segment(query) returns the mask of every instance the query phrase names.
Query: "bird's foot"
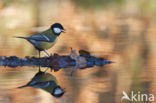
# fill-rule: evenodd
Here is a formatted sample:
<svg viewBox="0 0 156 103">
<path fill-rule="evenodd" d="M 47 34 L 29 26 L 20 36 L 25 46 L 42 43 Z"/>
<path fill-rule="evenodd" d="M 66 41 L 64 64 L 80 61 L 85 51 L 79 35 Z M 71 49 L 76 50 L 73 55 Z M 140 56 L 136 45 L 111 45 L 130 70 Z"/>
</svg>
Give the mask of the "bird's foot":
<svg viewBox="0 0 156 103">
<path fill-rule="evenodd" d="M 44 72 L 44 73 L 48 73 L 47 72 L 49 68 L 47 66 L 47 68 Z"/>
<path fill-rule="evenodd" d="M 50 55 L 45 49 L 44 51 L 48 56 L 49 58 Z"/>
</svg>

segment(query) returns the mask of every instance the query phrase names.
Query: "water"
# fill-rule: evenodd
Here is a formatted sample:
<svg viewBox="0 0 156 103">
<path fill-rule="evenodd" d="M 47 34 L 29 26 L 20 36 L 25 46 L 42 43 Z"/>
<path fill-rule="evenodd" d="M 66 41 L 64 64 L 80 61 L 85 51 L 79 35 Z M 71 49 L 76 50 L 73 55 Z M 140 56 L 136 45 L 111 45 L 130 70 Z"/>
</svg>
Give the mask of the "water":
<svg viewBox="0 0 156 103">
<path fill-rule="evenodd" d="M 120 9 L 113 5 L 114 9 L 109 7 L 107 8 L 96 8 L 92 7 L 87 9 L 87 10 L 68 0 L 59 2 L 54 0 L 46 2 L 42 1 L 40 5 L 40 14 L 37 14 L 33 9 L 34 4 L 27 3 L 23 6 L 22 2 L 11 3 L 10 6 L 1 8 L 0 33 L 0 56 L 13 56 L 15 55 L 19 57 L 30 56 L 38 56 L 36 51 L 31 44 L 23 40 L 12 38 L 14 36 L 28 36 L 34 33 L 33 28 L 37 25 L 49 27 L 53 23 L 57 21 L 62 23 L 67 31 L 67 33 L 60 36 L 56 45 L 47 51 L 50 53 L 57 53 L 61 55 L 65 54 L 68 55 L 71 47 L 76 50 L 83 49 L 91 52 L 92 55 L 99 57 L 104 57 L 115 62 L 102 67 L 95 67 L 82 70 L 77 70 L 71 77 L 70 72 L 70 68 L 65 69 L 55 72 L 47 71 L 56 77 L 60 85 L 66 89 L 64 96 L 60 98 L 55 98 L 48 93 L 42 90 L 29 87 L 21 89 L 16 88 L 19 86 L 26 84 L 34 75 L 38 71 L 38 67 L 20 67 L 16 68 L 0 67 L 0 103 L 121 103 L 122 91 L 129 93 L 132 91 L 139 91 L 147 94 L 151 93 L 155 95 L 156 91 L 155 87 L 156 81 L 155 72 L 156 53 L 155 55 L 156 32 L 155 28 L 156 26 L 154 20 L 154 7 L 149 7 L 149 11 L 145 7 L 146 12 L 142 14 L 142 9 L 136 2 L 126 3 L 121 6 Z M 51 9 L 51 5 L 52 1 L 55 1 L 52 5 L 59 6 L 59 9 Z M 124 100 L 123 103 L 127 103 L 130 101 Z M 132 10 L 129 10 L 128 7 L 132 7 Z M 43 52 L 41 56 L 46 56 Z M 140 1 L 140 5 L 144 4 Z M 39 20 L 35 18 L 39 16 Z M 45 12 L 46 9 L 49 12 Z M 42 68 L 44 71 L 46 68 Z"/>
<path fill-rule="evenodd" d="M 152 57 L 146 57 L 154 54 L 152 52 L 153 48 L 146 50 L 147 47 L 141 44 L 142 40 L 140 40 L 139 43 L 134 43 L 134 45 L 128 45 L 126 41 L 118 41 L 118 46 L 117 50 L 113 48 L 116 46 L 111 46 L 110 50 L 114 50 L 118 53 L 113 53 L 105 52 L 104 48 L 109 48 L 108 45 L 99 48 L 103 48 L 103 51 L 98 52 L 98 45 L 96 49 L 91 48 L 91 53 L 98 57 L 105 57 L 110 60 L 114 61 L 115 63 L 107 65 L 103 67 L 98 67 L 90 68 L 83 70 L 77 70 L 71 77 L 70 72 L 70 68 L 56 72 L 47 71 L 56 76 L 61 86 L 66 89 L 65 95 L 61 98 L 57 99 L 53 97 L 48 93 L 42 90 L 29 87 L 22 89 L 17 89 L 17 87 L 26 84 L 33 76 L 37 71 L 38 67 L 21 67 L 15 68 L 1 67 L 0 78 L 0 103 L 24 103 L 28 102 L 31 103 L 35 102 L 42 103 L 46 102 L 67 103 L 104 103 L 102 102 L 115 103 L 120 102 L 122 95 L 122 91 L 134 90 L 135 91 L 141 91 L 147 93 L 154 93 L 154 89 L 150 85 L 154 86 L 154 82 L 151 82 L 151 78 L 155 79 L 152 75 L 155 72 L 154 67 L 151 63 L 152 63 Z M 33 56 L 35 53 L 37 57 L 37 53 L 34 49 L 30 44 L 24 41 L 20 40 L 16 40 L 12 42 L 8 41 L 4 41 L 0 44 L 11 44 L 6 46 L 2 45 L 0 50 L 1 52 L 1 56 L 8 56 L 15 55 L 20 57 L 24 57 L 23 50 L 20 48 L 16 50 L 18 48 L 17 41 L 23 42 L 25 43 L 21 45 L 29 46 L 32 50 L 29 55 L 26 51 L 26 55 Z M 60 46 L 58 53 L 63 54 L 69 54 L 68 46 L 66 45 L 65 49 Z M 68 38 L 68 36 L 62 39 L 67 41 L 75 37 Z M 154 45 L 153 41 L 147 40 L 149 41 L 142 41 Z M 80 42 L 85 42 L 78 38 L 73 40 Z M 116 44 L 113 41 L 106 44 Z M 99 46 L 98 39 L 94 39 L 97 43 Z M 73 48 L 77 50 L 82 47 L 78 47 Z M 52 48 L 49 52 L 53 52 Z M 42 68 L 43 71 L 47 68 Z M 85 49 L 85 46 L 81 48 Z M 111 41 L 112 38 L 108 39 Z M 110 51 L 108 49 L 105 51 Z M 64 50 L 66 52 L 61 52 Z M 57 52 L 56 50 L 53 51 Z M 44 56 L 44 54 L 41 55 Z M 100 40 L 102 43 L 101 39 Z"/>
</svg>

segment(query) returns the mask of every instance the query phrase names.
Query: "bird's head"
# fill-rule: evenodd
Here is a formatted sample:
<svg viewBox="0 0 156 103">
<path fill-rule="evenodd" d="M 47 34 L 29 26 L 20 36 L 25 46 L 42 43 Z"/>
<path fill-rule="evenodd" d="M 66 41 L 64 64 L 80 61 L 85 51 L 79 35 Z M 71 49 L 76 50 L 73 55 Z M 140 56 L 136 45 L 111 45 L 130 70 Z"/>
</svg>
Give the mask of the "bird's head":
<svg viewBox="0 0 156 103">
<path fill-rule="evenodd" d="M 53 90 L 51 94 L 55 97 L 58 98 L 62 96 L 64 96 L 62 95 L 66 92 L 59 86 L 56 86 Z"/>
<path fill-rule="evenodd" d="M 62 33 L 60 32 L 65 32 L 65 30 L 61 24 L 60 23 L 56 23 L 52 25 L 51 26 L 51 30 L 53 31 L 54 35 L 60 36 L 59 35 Z"/>
</svg>

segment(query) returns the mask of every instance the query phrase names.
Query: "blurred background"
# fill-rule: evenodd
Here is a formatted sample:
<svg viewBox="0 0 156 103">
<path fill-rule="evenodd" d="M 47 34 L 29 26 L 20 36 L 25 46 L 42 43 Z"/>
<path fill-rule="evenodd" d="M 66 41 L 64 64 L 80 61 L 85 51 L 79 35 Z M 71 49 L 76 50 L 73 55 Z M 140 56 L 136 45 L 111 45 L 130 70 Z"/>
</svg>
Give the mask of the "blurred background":
<svg viewBox="0 0 156 103">
<path fill-rule="evenodd" d="M 50 72 L 55 76 L 62 87 L 66 88 L 66 92 L 63 97 L 57 99 L 53 97 L 48 93 L 39 89 L 29 88 L 17 89 L 16 87 L 26 84 L 34 75 L 37 71 L 38 67 L 20 67 L 16 68 L 0 67 L 0 103 L 121 103 L 122 91 L 129 93 L 132 91 L 139 91 L 146 94 L 153 93 L 156 97 L 156 64 L 155 66 L 156 58 L 156 0 L 0 0 L 0 56 L 11 56 L 15 55 L 20 57 L 31 56 L 38 56 L 38 54 L 34 47 L 26 41 L 19 39 L 13 38 L 13 36 L 28 36 L 46 29 L 52 24 L 59 21 L 67 31 L 66 33 L 61 35 L 58 40 L 56 45 L 47 51 L 52 54 L 56 53 L 69 55 L 70 47 L 76 50 L 83 49 L 91 52 L 92 55 L 99 57 L 104 57 L 115 62 L 115 63 L 100 67 L 89 68 L 84 70 L 79 70 L 74 73 L 72 77 L 70 75 L 70 68 L 65 70 L 63 69 L 57 72 Z M 122 103 L 129 103 L 125 99 Z M 138 102 L 141 103 L 147 103 L 145 102 Z M 46 56 L 43 53 L 42 56 Z"/>
</svg>

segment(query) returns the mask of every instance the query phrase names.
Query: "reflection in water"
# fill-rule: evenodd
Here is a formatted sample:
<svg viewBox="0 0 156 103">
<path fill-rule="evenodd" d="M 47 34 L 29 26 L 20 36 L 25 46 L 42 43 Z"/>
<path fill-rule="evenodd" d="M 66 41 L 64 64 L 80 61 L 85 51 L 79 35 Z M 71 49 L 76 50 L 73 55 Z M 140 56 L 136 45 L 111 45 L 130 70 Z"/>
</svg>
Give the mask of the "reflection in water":
<svg viewBox="0 0 156 103">
<path fill-rule="evenodd" d="M 48 92 L 55 97 L 60 97 L 64 94 L 64 90 L 60 87 L 56 78 L 56 77 L 51 74 L 45 72 L 39 71 L 39 72 L 35 74 L 35 75 L 30 82 L 29 81 L 26 85 L 18 87 L 18 88 L 31 87 L 36 88 L 40 88 Z"/>
</svg>

